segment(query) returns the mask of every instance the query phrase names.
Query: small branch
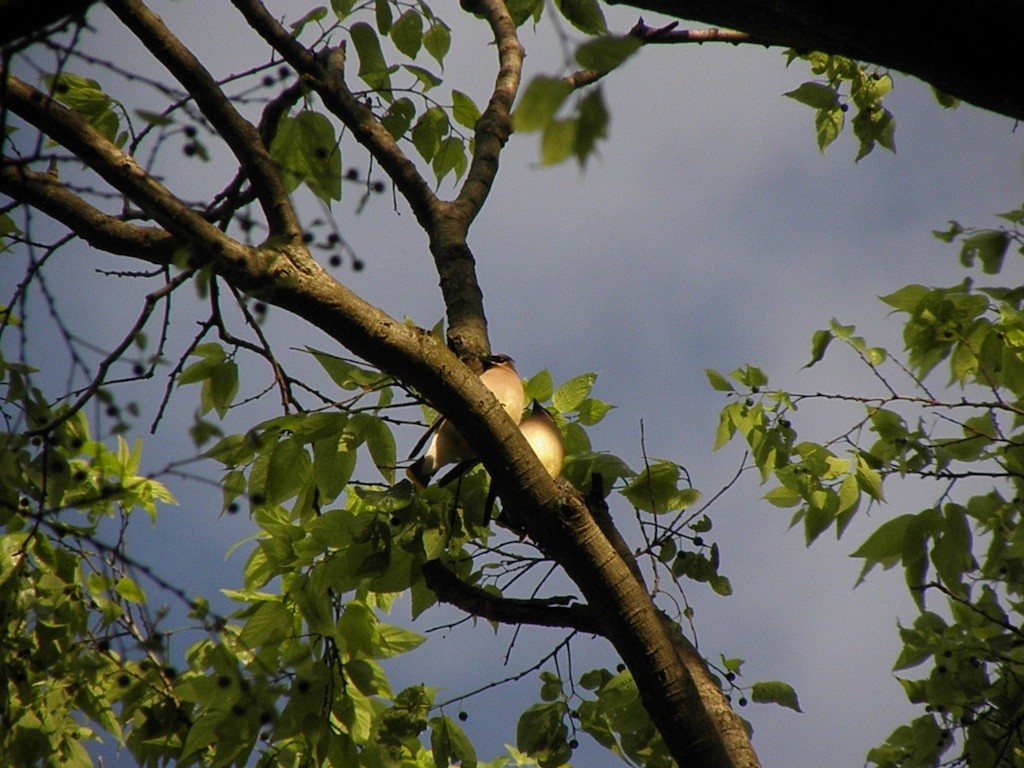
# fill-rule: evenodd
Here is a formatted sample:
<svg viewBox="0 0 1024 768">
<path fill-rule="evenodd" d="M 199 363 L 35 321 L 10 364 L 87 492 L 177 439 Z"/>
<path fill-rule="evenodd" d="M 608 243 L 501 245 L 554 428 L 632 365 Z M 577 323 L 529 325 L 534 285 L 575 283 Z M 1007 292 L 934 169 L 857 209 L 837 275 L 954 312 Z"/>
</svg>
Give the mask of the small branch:
<svg viewBox="0 0 1024 768">
<path fill-rule="evenodd" d="M 520 84 L 525 51 L 518 39 L 515 24 L 502 0 L 481 0 L 473 10 L 484 15 L 493 32 L 498 52 L 499 70 L 491 97 L 476 125 L 475 148 L 466 179 L 454 203 L 459 210 L 467 230 L 488 196 L 498 169 L 500 154 L 511 132 L 510 112 Z"/>
<path fill-rule="evenodd" d="M 466 583 L 439 561 L 433 560 L 424 564 L 422 571 L 427 584 L 440 600 L 447 602 L 475 616 L 508 624 L 526 624 L 542 626 L 567 628 L 590 634 L 601 634 L 599 624 L 588 606 L 580 604 L 557 606 L 538 600 L 528 600 L 498 597 L 478 587 Z"/>
<path fill-rule="evenodd" d="M 133 326 L 118 345 L 101 361 L 92 382 L 85 388 L 74 403 L 51 422 L 24 433 L 25 438 L 47 434 L 59 425 L 67 421 L 91 401 L 104 383 L 110 367 L 121 360 L 122 356 L 142 331 L 160 300 L 166 297 L 192 277 L 192 271 L 184 271 L 158 289 L 146 296 L 143 309 Z"/>
<path fill-rule="evenodd" d="M 640 40 L 643 45 L 654 44 L 696 44 L 701 45 L 705 43 L 754 44 L 766 47 L 779 44 L 772 41 L 742 32 L 717 28 L 693 30 L 677 30 L 678 20 L 660 28 L 649 27 L 641 17 L 628 34 Z M 575 72 L 563 78 L 563 82 L 575 90 L 595 83 L 604 77 L 609 72 L 589 69 L 584 69 Z"/>
<path fill-rule="evenodd" d="M 956 594 L 950 589 L 938 582 L 933 581 L 912 588 L 923 592 L 929 589 L 936 589 L 952 601 L 962 605 L 991 623 L 1001 627 L 1012 634 L 1024 638 L 1024 627 L 1015 626 L 1005 619 L 992 616 L 967 600 L 962 596 Z"/>
<path fill-rule="evenodd" d="M 201 110 L 230 148 L 251 181 L 268 221 L 272 234 L 298 241 L 301 237 L 301 227 L 276 164 L 263 144 L 255 127 L 241 116 L 210 74 L 186 46 L 174 36 L 158 16 L 136 0 L 108 0 L 107 5 L 192 96 Z"/>
</svg>

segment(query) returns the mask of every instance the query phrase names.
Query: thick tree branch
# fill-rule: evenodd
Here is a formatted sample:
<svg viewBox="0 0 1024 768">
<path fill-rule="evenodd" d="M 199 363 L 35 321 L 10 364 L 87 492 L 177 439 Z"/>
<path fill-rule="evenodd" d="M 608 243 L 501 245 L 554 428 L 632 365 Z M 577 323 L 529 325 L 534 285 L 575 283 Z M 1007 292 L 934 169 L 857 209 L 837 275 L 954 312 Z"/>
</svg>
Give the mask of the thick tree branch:
<svg viewBox="0 0 1024 768">
<path fill-rule="evenodd" d="M 449 603 L 472 615 L 498 622 L 518 625 L 523 624 L 571 629 L 591 634 L 599 634 L 600 630 L 592 611 L 586 606 L 579 604 L 564 606 L 552 605 L 541 601 L 500 597 L 463 581 L 440 561 L 434 560 L 425 564 L 422 570 L 427 584 L 439 599 Z"/>
<path fill-rule="evenodd" d="M 69 150 L 107 182 L 159 223 L 182 244 L 203 243 L 207 249 L 217 250 L 226 255 L 240 256 L 235 243 L 151 176 L 129 155 L 123 152 L 84 120 L 77 112 L 68 109 L 12 75 L 0 70 L 0 77 L 5 83 L 4 95 L 9 109 Z"/>
<path fill-rule="evenodd" d="M 842 55 L 896 70 L 919 78 L 944 92 L 988 110 L 1024 120 L 1024 79 L 1018 76 L 1024 69 L 1024 48 L 1021 31 L 1024 27 L 1024 5 L 1016 0 L 978 0 L 967 4 L 961 0 L 936 0 L 932 2 L 890 2 L 871 10 L 853 0 L 822 2 L 818 0 L 608 0 L 612 2 L 679 18 L 743 31 L 766 43 L 807 51 L 817 50 Z"/>
<path fill-rule="evenodd" d="M 194 98 L 197 104 L 231 150 L 248 176 L 267 219 L 271 235 L 299 240 L 303 232 L 276 164 L 260 140 L 256 128 L 241 116 L 210 74 L 187 48 L 172 34 L 159 17 L 137 0 L 108 0 L 107 5 Z"/>
<path fill-rule="evenodd" d="M 169 263 L 180 243 L 163 229 L 129 224 L 94 207 L 66 188 L 51 174 L 34 172 L 14 164 L 2 164 L 0 168 L 0 191 L 18 201 L 36 208 L 64 224 L 73 232 L 94 247 L 110 253 L 137 258 L 161 265 Z"/>
</svg>

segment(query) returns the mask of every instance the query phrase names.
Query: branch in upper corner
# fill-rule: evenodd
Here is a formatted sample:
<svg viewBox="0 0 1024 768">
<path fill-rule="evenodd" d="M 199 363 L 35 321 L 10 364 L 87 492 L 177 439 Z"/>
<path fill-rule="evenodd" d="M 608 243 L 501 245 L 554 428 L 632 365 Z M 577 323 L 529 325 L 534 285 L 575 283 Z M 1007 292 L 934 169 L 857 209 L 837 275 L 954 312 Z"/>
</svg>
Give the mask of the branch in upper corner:
<svg viewBox="0 0 1024 768">
<path fill-rule="evenodd" d="M 350 91 L 344 79 L 344 53 L 342 48 L 327 50 L 321 55 L 315 55 L 305 47 L 280 24 L 258 0 L 231 0 L 247 22 L 299 75 L 303 82 L 319 95 L 330 112 L 337 116 L 382 167 L 408 202 L 421 226 L 429 231 L 437 216 L 438 201 L 430 186 L 370 109 Z"/>
<path fill-rule="evenodd" d="M 192 96 L 203 113 L 211 122 L 233 153 L 252 184 L 268 222 L 271 233 L 297 242 L 301 237 L 302 229 L 277 166 L 262 143 L 256 128 L 241 115 L 211 75 L 189 49 L 170 31 L 159 17 L 137 0 L 109 0 L 108 6 L 144 45 L 171 73 Z"/>
<path fill-rule="evenodd" d="M 505 623 L 567 628 L 591 634 L 602 634 L 595 616 L 588 606 L 579 604 L 563 606 L 553 605 L 542 601 L 507 598 L 497 596 L 478 587 L 466 583 L 439 561 L 433 560 L 424 564 L 422 571 L 428 586 L 437 596 L 439 600 L 450 603 L 472 615 L 494 621 Z"/>
<path fill-rule="evenodd" d="M 467 176 L 454 203 L 464 215 L 467 228 L 486 200 L 498 169 L 500 154 L 511 132 L 511 109 L 520 85 L 525 52 L 518 39 L 516 25 L 502 0 L 480 0 L 474 4 L 474 12 L 482 13 L 491 27 L 498 53 L 499 70 L 491 96 L 486 107 L 477 122 L 473 155 Z"/>
<path fill-rule="evenodd" d="M 649 27 L 641 17 L 627 35 L 637 38 L 642 45 L 657 44 L 699 44 L 708 43 L 753 44 L 765 46 L 778 44 L 766 39 L 762 39 L 743 32 L 716 28 L 693 30 L 677 30 L 678 22 L 673 22 L 662 27 Z M 592 84 L 603 78 L 609 72 L 590 69 L 581 69 L 563 78 L 564 82 L 575 90 Z"/>
<path fill-rule="evenodd" d="M 125 153 L 89 124 L 77 113 L 64 107 L 18 78 L 0 69 L 0 79 L 5 77 L 3 93 L 9 109 L 71 152 L 111 186 L 153 218 L 181 243 L 204 243 L 226 255 L 239 256 L 237 247 L 227 236 L 140 167 L 133 157 Z M 40 183 L 41 177 L 37 174 L 33 179 Z"/>
</svg>

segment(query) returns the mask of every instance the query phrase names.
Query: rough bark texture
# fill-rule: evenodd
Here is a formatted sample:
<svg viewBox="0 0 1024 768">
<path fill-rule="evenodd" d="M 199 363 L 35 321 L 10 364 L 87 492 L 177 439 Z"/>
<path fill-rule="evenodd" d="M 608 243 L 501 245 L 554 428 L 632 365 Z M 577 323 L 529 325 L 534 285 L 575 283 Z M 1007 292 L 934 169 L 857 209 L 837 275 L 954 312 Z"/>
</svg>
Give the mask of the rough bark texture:
<svg viewBox="0 0 1024 768">
<path fill-rule="evenodd" d="M 812 0 L 610 0 L 612 2 L 679 18 L 743 31 L 760 40 L 802 51 L 817 50 L 846 56 L 913 75 L 944 92 L 985 109 L 1019 119 L 1024 117 L 1024 3 L 1014 0 L 934 0 L 926 3 L 921 0 L 875 4 L 842 0 L 827 2 Z"/>
</svg>

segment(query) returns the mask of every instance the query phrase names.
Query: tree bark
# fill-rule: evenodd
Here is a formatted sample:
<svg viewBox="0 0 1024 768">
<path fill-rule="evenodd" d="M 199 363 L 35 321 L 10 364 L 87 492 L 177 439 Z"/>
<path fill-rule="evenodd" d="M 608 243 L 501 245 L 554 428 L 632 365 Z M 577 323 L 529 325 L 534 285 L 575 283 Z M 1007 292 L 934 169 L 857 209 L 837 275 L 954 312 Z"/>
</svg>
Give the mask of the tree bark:
<svg viewBox="0 0 1024 768">
<path fill-rule="evenodd" d="M 1016 0 L 934 0 L 930 2 L 907 0 L 871 6 L 849 0 L 822 2 L 818 0 L 608 0 L 613 4 L 621 4 L 686 20 L 743 31 L 762 41 L 803 52 L 816 50 L 841 55 L 915 76 L 945 93 L 982 108 L 1018 119 L 1024 119 L 1024 5 Z"/>
</svg>

